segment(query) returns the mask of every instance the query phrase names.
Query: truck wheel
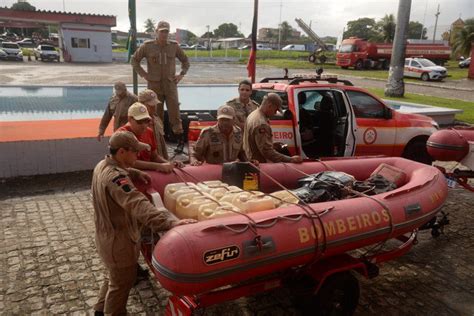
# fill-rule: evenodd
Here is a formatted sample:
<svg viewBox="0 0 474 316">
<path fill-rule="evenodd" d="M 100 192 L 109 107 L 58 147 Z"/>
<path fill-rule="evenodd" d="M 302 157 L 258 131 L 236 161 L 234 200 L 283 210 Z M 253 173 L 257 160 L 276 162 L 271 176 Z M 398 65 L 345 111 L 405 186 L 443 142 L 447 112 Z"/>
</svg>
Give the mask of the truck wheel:
<svg viewBox="0 0 474 316">
<path fill-rule="evenodd" d="M 364 65 L 363 61 L 360 59 L 356 61 L 354 68 L 356 70 L 362 70 Z"/>
<path fill-rule="evenodd" d="M 303 303 L 298 306 L 301 308 L 302 315 L 317 315 L 321 316 L 332 315 L 353 315 L 358 304 L 360 291 L 358 280 L 349 272 L 341 272 L 332 275 L 324 281 L 324 283 L 316 295 L 305 296 Z"/>
<path fill-rule="evenodd" d="M 424 72 L 421 76 L 421 80 L 423 81 L 427 81 L 431 78 L 429 78 L 429 74 L 425 72 L 425 74 Z"/>
<path fill-rule="evenodd" d="M 316 61 L 316 55 L 314 54 L 310 54 L 308 58 L 308 61 L 311 63 L 315 63 Z"/>
<path fill-rule="evenodd" d="M 433 161 L 433 158 L 428 154 L 426 146 L 426 141 L 419 140 L 415 140 L 407 145 L 403 152 L 402 157 L 422 163 L 426 164 L 431 165 Z"/>
<path fill-rule="evenodd" d="M 326 280 L 316 296 L 314 298 L 314 306 L 313 313 L 317 315 L 353 315 L 358 304 L 360 291 L 358 280 L 349 272 L 345 272 L 341 273 L 338 273 L 331 276 Z"/>
<path fill-rule="evenodd" d="M 319 58 L 321 64 L 325 64 L 327 60 L 327 57 L 323 55 L 322 54 Z"/>
</svg>

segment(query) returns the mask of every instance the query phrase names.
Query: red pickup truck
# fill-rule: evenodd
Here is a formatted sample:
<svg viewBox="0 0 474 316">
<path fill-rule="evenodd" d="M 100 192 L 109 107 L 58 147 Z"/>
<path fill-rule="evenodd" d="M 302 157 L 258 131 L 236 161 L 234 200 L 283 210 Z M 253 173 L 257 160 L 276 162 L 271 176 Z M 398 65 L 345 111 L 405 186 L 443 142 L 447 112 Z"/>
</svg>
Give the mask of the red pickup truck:
<svg viewBox="0 0 474 316">
<path fill-rule="evenodd" d="M 438 129 L 437 123 L 427 116 L 401 113 L 387 106 L 381 99 L 364 89 L 353 86 L 351 82 L 334 78 L 323 79 L 319 76 L 311 77 L 285 77 L 279 78 L 265 78 L 253 85 L 252 99 L 260 103 L 266 94 L 272 92 L 279 94 L 283 100 L 283 115 L 273 117 L 271 120 L 274 142 L 285 144 L 291 155 L 298 154 L 308 158 L 354 156 L 376 155 L 399 156 L 426 163 L 431 163 L 432 159 L 426 151 L 426 142 L 429 136 Z M 202 129 L 216 123 L 209 120 L 190 121 L 188 134 L 189 148 L 191 154 Z"/>
</svg>

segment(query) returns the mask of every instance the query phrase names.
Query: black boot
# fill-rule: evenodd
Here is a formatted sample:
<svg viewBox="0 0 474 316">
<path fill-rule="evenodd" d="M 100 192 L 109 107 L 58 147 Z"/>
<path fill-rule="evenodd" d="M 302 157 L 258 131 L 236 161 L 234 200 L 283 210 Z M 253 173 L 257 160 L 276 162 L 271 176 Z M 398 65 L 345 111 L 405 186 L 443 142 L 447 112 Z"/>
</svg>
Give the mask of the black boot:
<svg viewBox="0 0 474 316">
<path fill-rule="evenodd" d="M 184 134 L 179 134 L 181 135 L 176 135 L 178 142 L 176 147 L 174 151 L 177 154 L 182 154 L 184 151 L 185 139 Z"/>
</svg>

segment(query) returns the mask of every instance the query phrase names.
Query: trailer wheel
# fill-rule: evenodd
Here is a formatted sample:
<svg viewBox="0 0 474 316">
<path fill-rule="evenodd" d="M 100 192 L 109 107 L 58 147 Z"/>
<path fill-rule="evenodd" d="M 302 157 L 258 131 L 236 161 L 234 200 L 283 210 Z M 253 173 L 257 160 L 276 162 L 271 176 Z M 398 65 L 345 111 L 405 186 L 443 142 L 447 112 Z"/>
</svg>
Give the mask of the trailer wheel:
<svg viewBox="0 0 474 316">
<path fill-rule="evenodd" d="M 421 80 L 424 81 L 428 81 L 429 79 L 429 74 L 425 72 L 425 74 L 424 72 L 421 76 Z"/>
<path fill-rule="evenodd" d="M 426 141 L 424 141 L 420 139 L 418 139 L 408 143 L 402 155 L 402 157 L 422 163 L 426 164 L 431 165 L 433 161 L 433 159 L 429 154 L 427 151 L 426 145 Z"/>
<path fill-rule="evenodd" d="M 360 59 L 356 61 L 354 68 L 356 70 L 362 70 L 364 65 L 363 61 Z"/>
<path fill-rule="evenodd" d="M 308 58 L 308 61 L 311 63 L 315 63 L 316 61 L 316 56 L 313 52 L 313 54 L 310 54 Z"/>
<path fill-rule="evenodd" d="M 326 279 L 317 294 L 310 297 L 304 305 L 302 311 L 303 315 L 318 315 L 322 316 L 331 315 L 339 315 L 344 316 L 349 315 L 353 315 L 358 304 L 360 291 L 358 280 L 349 272 L 342 272 L 333 275 Z"/>
</svg>

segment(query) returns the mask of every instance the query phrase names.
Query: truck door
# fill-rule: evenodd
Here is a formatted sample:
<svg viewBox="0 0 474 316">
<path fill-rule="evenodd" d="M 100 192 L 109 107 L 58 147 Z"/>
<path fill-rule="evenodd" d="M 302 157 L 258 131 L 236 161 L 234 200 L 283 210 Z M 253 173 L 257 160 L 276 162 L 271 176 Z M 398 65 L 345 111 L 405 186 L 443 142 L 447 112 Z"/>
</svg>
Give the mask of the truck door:
<svg viewBox="0 0 474 316">
<path fill-rule="evenodd" d="M 355 155 L 383 155 L 392 156 L 394 150 L 397 133 L 397 122 L 392 118 L 391 111 L 386 105 L 373 96 L 365 92 L 361 91 L 347 90 L 347 95 L 349 99 L 357 121 L 356 140 L 356 148 Z"/>
<path fill-rule="evenodd" d="M 352 130 L 352 124 L 347 105 L 341 92 L 337 90 L 308 88 L 295 90 L 294 97 L 295 111 L 297 118 L 297 139 L 301 145 L 303 157 L 314 158 L 351 155 L 354 143 L 354 137 L 350 135 Z"/>
</svg>

